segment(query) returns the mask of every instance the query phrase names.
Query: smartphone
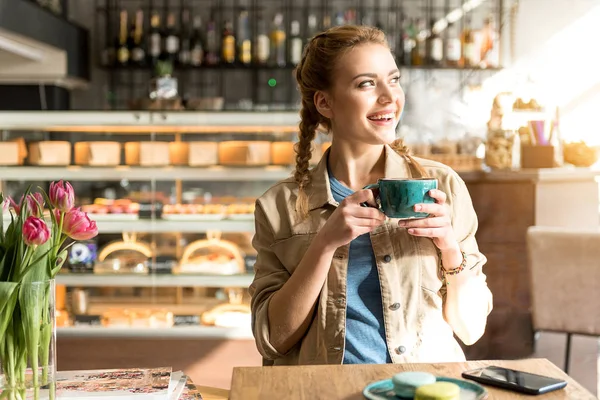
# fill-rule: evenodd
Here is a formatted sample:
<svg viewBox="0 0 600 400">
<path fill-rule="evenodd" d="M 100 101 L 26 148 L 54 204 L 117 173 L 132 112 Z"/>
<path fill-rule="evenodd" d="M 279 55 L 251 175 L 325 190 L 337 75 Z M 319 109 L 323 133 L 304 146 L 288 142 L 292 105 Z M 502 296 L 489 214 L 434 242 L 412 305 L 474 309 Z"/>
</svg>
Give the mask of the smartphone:
<svg viewBox="0 0 600 400">
<path fill-rule="evenodd" d="M 481 383 L 523 393 L 537 395 L 564 388 L 568 383 L 563 380 L 535 374 L 494 366 L 489 366 L 482 368 L 463 372 L 461 377 Z"/>
</svg>

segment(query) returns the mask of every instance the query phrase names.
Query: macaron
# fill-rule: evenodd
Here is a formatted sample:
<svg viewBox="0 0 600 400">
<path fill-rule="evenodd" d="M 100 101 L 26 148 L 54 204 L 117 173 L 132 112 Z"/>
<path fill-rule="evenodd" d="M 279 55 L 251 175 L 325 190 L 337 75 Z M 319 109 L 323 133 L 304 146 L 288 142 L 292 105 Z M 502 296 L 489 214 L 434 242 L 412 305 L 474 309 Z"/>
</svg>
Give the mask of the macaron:
<svg viewBox="0 0 600 400">
<path fill-rule="evenodd" d="M 414 371 L 409 371 L 396 374 L 392 378 L 392 382 L 394 387 L 394 391 L 397 396 L 408 398 L 414 397 L 416 389 L 421 386 L 436 383 L 436 377 L 430 373 Z"/>
<path fill-rule="evenodd" d="M 459 386 L 451 382 L 438 382 L 430 384 L 421 386 L 416 389 L 415 393 L 414 400 L 458 400 L 460 395 L 460 390 Z"/>
</svg>

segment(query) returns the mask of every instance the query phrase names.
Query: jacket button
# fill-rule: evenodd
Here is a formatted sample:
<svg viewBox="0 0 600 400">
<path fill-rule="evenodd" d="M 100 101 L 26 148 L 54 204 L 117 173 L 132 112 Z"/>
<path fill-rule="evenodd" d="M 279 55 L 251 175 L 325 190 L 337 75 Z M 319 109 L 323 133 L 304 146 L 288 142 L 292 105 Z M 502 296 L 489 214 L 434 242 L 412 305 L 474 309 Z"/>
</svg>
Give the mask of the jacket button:
<svg viewBox="0 0 600 400">
<path fill-rule="evenodd" d="M 336 346 L 332 348 L 334 351 L 341 351 L 342 349 L 342 347 L 338 346 Z"/>
<path fill-rule="evenodd" d="M 344 297 L 341 297 L 341 296 L 337 298 L 336 301 L 338 305 L 343 305 L 345 300 L 344 301 Z"/>
<path fill-rule="evenodd" d="M 389 306 L 390 310 L 395 311 L 399 309 L 400 308 L 400 304 L 398 303 L 393 303 L 393 304 Z"/>
<path fill-rule="evenodd" d="M 383 257 L 383 261 L 386 263 L 389 263 L 391 261 L 391 257 L 390 255 L 386 255 Z"/>
<path fill-rule="evenodd" d="M 406 352 L 406 347 L 402 345 L 396 348 L 396 353 L 398 354 L 402 354 Z"/>
</svg>

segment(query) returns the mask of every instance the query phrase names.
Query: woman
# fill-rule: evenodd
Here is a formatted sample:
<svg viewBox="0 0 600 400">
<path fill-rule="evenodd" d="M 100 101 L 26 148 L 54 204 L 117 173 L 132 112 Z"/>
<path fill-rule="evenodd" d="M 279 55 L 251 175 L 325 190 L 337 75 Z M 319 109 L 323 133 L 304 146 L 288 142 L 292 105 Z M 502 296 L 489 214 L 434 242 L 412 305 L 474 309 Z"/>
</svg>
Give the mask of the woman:
<svg viewBox="0 0 600 400">
<path fill-rule="evenodd" d="M 381 363 L 461 361 L 464 355 L 453 334 L 469 345 L 478 340 L 484 332 L 487 317 L 492 307 L 492 297 L 482 272 L 485 257 L 479 252 L 475 237 L 477 219 L 465 184 L 455 172 L 440 163 L 412 158 L 405 147 L 395 142 L 395 130 L 404 107 L 404 95 L 399 83 L 399 72 L 382 32 L 374 27 L 341 26 L 315 36 L 307 46 L 296 72 L 302 103 L 296 171 L 293 177 L 276 184 L 258 199 L 255 212 L 256 230 L 253 244 L 258 253 L 254 280 L 250 288 L 253 331 L 259 352 L 274 364 Z M 376 207 L 362 207 L 362 202 L 375 206 L 374 192 L 362 188 L 382 177 L 421 177 L 436 177 L 439 189 L 429 192 L 437 203 L 417 205 L 415 209 L 432 214 L 430 218 L 408 221 L 388 220 Z M 318 125 L 332 134 L 332 144 L 315 169 L 309 170 L 312 143 Z"/>
</svg>

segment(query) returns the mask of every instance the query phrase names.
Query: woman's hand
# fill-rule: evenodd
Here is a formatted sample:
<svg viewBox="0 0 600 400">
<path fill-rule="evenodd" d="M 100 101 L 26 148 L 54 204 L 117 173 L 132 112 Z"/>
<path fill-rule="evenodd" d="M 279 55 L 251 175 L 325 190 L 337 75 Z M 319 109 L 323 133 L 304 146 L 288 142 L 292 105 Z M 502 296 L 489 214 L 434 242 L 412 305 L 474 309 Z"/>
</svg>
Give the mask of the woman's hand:
<svg viewBox="0 0 600 400">
<path fill-rule="evenodd" d="M 435 203 L 425 203 L 415 205 L 414 211 L 429 213 L 429 217 L 421 219 L 399 221 L 398 226 L 407 228 L 409 234 L 422 237 L 428 237 L 432 239 L 434 244 L 442 251 L 458 248 L 458 243 L 455 236 L 450 217 L 450 210 L 448 206 L 445 202 L 447 197 L 445 193 L 437 189 L 433 189 L 428 193 L 435 201 Z"/>
<path fill-rule="evenodd" d="M 375 206 L 376 202 L 372 190 L 368 189 L 364 189 L 356 192 L 344 199 L 332 214 L 319 232 L 319 236 L 325 241 L 326 245 L 336 248 L 347 244 L 357 237 L 371 231 L 385 222 L 385 215 Z M 361 206 L 361 203 L 367 203 L 373 207 Z"/>
</svg>

